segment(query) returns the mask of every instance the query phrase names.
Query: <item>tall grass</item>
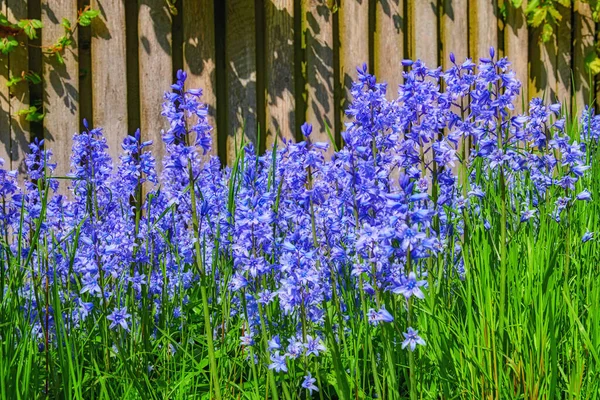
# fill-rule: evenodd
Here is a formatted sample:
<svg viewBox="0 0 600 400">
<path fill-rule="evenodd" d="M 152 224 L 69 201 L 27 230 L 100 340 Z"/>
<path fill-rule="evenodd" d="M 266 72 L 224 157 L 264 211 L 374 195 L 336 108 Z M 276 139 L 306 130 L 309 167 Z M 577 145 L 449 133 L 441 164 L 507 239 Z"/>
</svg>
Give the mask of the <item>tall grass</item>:
<svg viewBox="0 0 600 400">
<path fill-rule="evenodd" d="M 15 177 L 2 170 L 3 229 L 0 280 L 0 399 L 62 398 L 69 399 L 281 399 L 513 399 L 595 399 L 600 397 L 600 325 L 599 248 L 596 238 L 583 242 L 584 234 L 595 231 L 600 221 L 600 151 L 576 117 L 567 116 L 566 130 L 571 142 L 586 140 L 585 163 L 591 165 L 572 190 L 553 185 L 536 202 L 536 217 L 522 222 L 523 198 L 538 190 L 529 174 L 511 181 L 508 164 L 489 169 L 484 157 L 473 156 L 480 148 L 467 137 L 456 177 L 455 200 L 443 211 L 436 201 L 444 193 L 435 179 L 448 169 L 442 162 L 427 160 L 432 144 L 421 144 L 421 175 L 431 177 L 432 221 L 422 229 L 434 238 L 450 220 L 454 229 L 443 238 L 444 250 L 414 259 L 410 243 L 399 275 L 414 272 L 427 281 L 423 300 L 401 296 L 378 285 L 376 250 L 368 254 L 356 252 L 352 263 L 333 263 L 337 244 L 329 240 L 337 230 L 358 236 L 368 228 L 369 216 L 360 215 L 360 189 L 333 188 L 331 193 L 348 194 L 347 209 L 335 209 L 344 224 L 324 218 L 325 203 L 313 195 L 340 159 L 297 165 L 295 161 L 320 154 L 305 125 L 306 143 L 276 148 L 262 157 L 242 143 L 232 169 L 219 170 L 214 162 L 199 166 L 193 155 L 181 169 L 181 185 L 175 190 L 167 178 L 150 191 L 139 177 L 152 175 L 142 170 L 127 196 L 117 201 L 115 191 L 107 199 L 93 161 L 87 176 L 68 178 L 84 213 L 72 224 L 72 215 L 57 207 L 52 165 L 39 150 L 33 168 L 43 167 L 22 195 L 10 189 Z M 255 277 L 240 266 L 234 247 L 243 240 L 237 228 L 252 219 L 250 257 L 261 257 L 276 266 L 284 262 L 278 246 L 292 246 L 293 230 L 282 216 L 302 202 L 301 230 L 305 246 L 286 250 L 298 259 L 310 258 L 327 290 L 324 295 L 286 312 L 278 301 L 256 302 L 265 289 L 277 291 L 285 275 L 272 269 Z M 120 245 L 132 249 L 122 275 L 113 276 L 105 244 L 89 233 L 110 223 L 116 211 L 127 218 L 131 242 Z M 272 341 L 276 335 L 320 344 L 318 357 L 301 347 L 298 356 L 285 358 L 286 373 L 272 366 L 277 360 Z M 85 290 L 87 276 L 76 271 L 83 249 L 89 249 L 98 267 L 99 295 Z M 588 188 L 592 201 L 570 201 L 557 223 L 554 212 L 557 199 L 574 195 Z M 402 346 L 408 327 L 416 328 L 427 344 L 411 351 Z M 379 136 L 373 136 L 368 162 L 376 164 L 396 147 L 379 147 Z M 104 157 L 101 134 L 92 130 L 84 138 L 96 157 Z M 367 86 L 366 98 L 384 92 L 360 69 L 363 78 L 355 97 Z M 398 176 L 410 168 L 404 164 L 390 173 L 388 194 L 397 193 Z M 126 329 L 111 324 L 115 308 L 127 309 Z M 276 217 L 261 225 L 255 210 L 262 206 Z M 231 289 L 241 270 L 252 285 Z M 121 163 L 140 161 L 143 147 L 138 134 L 138 151 Z M 309 275 L 301 296 L 309 297 L 315 283 Z M 485 195 L 479 199 L 466 195 L 477 184 Z M 304 177 L 298 186 L 299 197 L 292 197 L 295 174 Z M 270 235 L 275 249 L 254 245 Z M 223 208 L 217 214 L 205 210 L 213 201 Z M 386 310 L 394 320 L 381 314 L 370 320 L 374 311 Z M 317 391 L 302 385 L 311 376 Z M 202 124 L 203 107 L 196 104 L 196 115 Z M 505 131 L 500 128 L 497 136 L 502 149 Z M 457 106 L 464 119 L 470 105 Z M 366 271 L 355 273 L 356 263 L 366 265 Z M 182 243 L 178 238 L 181 230 L 190 236 Z M 78 160 L 72 170 L 90 162 Z M 447 126 L 435 134 L 449 135 Z M 189 101 L 184 95 L 174 107 Z M 178 201 L 163 196 L 168 190 Z M 360 186 L 359 175 L 350 184 Z M 457 206 L 469 196 L 467 206 Z M 258 200 L 249 207 L 247 198 Z"/>
</svg>

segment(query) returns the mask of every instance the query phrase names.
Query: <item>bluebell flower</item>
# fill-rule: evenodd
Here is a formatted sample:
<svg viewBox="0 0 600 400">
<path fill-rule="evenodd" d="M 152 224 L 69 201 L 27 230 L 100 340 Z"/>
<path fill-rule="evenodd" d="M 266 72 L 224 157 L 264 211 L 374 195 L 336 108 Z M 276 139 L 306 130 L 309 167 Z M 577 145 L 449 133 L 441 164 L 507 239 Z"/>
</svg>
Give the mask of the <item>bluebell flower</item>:
<svg viewBox="0 0 600 400">
<path fill-rule="evenodd" d="M 408 332 L 403 333 L 405 339 L 402 343 L 402 347 L 404 350 L 407 346 L 410 351 L 414 351 L 417 345 L 425 346 L 425 341 L 418 335 L 418 331 L 415 330 L 410 326 L 407 331 Z"/>
<path fill-rule="evenodd" d="M 270 368 L 268 369 L 275 370 L 275 372 L 286 372 L 288 371 L 286 363 L 286 357 L 283 355 L 279 356 L 279 351 L 276 351 L 270 355 L 271 360 L 271 364 L 267 367 Z"/>
<path fill-rule="evenodd" d="M 593 240 L 594 232 L 589 232 L 588 230 L 582 237 L 582 243 L 586 243 L 586 242 L 591 240 L 592 238 Z"/>
<path fill-rule="evenodd" d="M 308 390 L 311 395 L 313 391 L 319 391 L 318 387 L 315 385 L 316 381 L 316 378 L 313 378 L 310 372 L 308 372 L 304 379 L 302 383 L 302 387 Z"/>
<path fill-rule="evenodd" d="M 118 308 L 114 309 L 112 313 L 107 316 L 107 320 L 111 321 L 110 328 L 112 329 L 119 326 L 126 331 L 129 331 L 128 320 L 131 316 L 127 311 L 126 307 Z"/>
</svg>

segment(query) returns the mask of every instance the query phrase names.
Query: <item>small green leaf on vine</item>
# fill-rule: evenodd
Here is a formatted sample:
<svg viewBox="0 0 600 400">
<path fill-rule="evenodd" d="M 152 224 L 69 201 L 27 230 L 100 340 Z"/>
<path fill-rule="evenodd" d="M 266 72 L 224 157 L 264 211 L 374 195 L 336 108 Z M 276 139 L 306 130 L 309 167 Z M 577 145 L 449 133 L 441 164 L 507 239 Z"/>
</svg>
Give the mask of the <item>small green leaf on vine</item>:
<svg viewBox="0 0 600 400">
<path fill-rule="evenodd" d="M 19 116 L 25 116 L 26 120 L 32 122 L 38 122 L 42 121 L 44 117 L 44 113 L 39 112 L 37 107 L 35 106 L 30 106 L 29 108 L 23 109 L 18 111 L 17 114 Z"/>
<path fill-rule="evenodd" d="M 600 73 L 600 57 L 598 57 L 598 55 L 595 50 L 588 53 L 585 58 L 585 64 L 588 69 L 592 75 L 596 75 Z"/>
</svg>

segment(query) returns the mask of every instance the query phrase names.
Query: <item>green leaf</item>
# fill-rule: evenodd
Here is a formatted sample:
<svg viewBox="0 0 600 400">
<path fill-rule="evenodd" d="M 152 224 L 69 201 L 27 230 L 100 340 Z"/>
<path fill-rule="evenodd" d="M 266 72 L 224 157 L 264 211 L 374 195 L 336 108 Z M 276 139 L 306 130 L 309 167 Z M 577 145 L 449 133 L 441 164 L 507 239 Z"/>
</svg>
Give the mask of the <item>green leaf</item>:
<svg viewBox="0 0 600 400">
<path fill-rule="evenodd" d="M 552 26 L 548 23 L 545 23 L 543 27 L 541 38 L 544 43 L 549 41 L 552 38 L 553 30 Z"/>
<path fill-rule="evenodd" d="M 562 16 L 560 12 L 555 8 L 552 6 L 548 6 L 547 8 L 548 12 L 552 18 L 554 18 L 557 22 L 562 20 Z"/>
<path fill-rule="evenodd" d="M 79 18 L 79 25 L 84 27 L 90 25 L 92 20 L 97 17 L 100 13 L 98 10 L 87 10 L 82 13 Z"/>
<path fill-rule="evenodd" d="M 34 106 L 30 106 L 29 108 L 25 109 L 19 110 L 16 115 L 19 116 L 25 116 L 27 121 L 34 122 L 40 122 L 44 118 L 44 114 L 38 112 L 38 108 Z"/>
<path fill-rule="evenodd" d="M 547 11 L 544 7 L 540 9 L 536 9 L 533 13 L 533 17 L 531 19 L 531 25 L 535 27 L 539 27 L 542 23 L 546 21 Z"/>
<path fill-rule="evenodd" d="M 600 58 L 596 52 L 592 51 L 593 52 L 588 53 L 585 58 L 585 64 L 588 69 L 592 75 L 596 75 L 600 73 Z"/>
<path fill-rule="evenodd" d="M 12 26 L 12 25 L 8 20 L 7 16 L 3 13 L 0 12 L 0 25 L 8 26 Z"/>
<path fill-rule="evenodd" d="M 512 0 L 512 3 L 513 7 L 518 8 L 520 8 L 522 5 L 522 0 Z"/>
<path fill-rule="evenodd" d="M 62 21 L 61 25 L 66 29 L 70 30 L 71 28 L 71 23 L 67 18 L 63 18 Z"/>
<path fill-rule="evenodd" d="M 21 77 L 12 77 L 6 84 L 7 87 L 11 87 L 17 84 L 22 81 L 23 81 L 23 78 Z"/>
<path fill-rule="evenodd" d="M 42 81 L 42 79 L 39 74 L 38 74 L 34 72 L 29 72 L 25 75 L 25 79 L 27 80 L 33 84 L 40 84 Z"/>
<path fill-rule="evenodd" d="M 6 37 L 1 39 L 0 42 L 0 52 L 3 54 L 8 54 L 18 47 L 19 44 L 17 40 L 12 36 L 8 36 Z"/>
</svg>

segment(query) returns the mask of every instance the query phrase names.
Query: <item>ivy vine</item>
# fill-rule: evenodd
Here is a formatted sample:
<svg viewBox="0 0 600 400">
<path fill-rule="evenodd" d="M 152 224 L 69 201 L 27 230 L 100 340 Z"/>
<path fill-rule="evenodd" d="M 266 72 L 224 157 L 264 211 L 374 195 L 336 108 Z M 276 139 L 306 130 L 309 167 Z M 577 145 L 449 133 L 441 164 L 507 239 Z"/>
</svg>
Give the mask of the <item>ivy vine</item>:
<svg viewBox="0 0 600 400">
<path fill-rule="evenodd" d="M 35 19 L 22 19 L 15 21 L 9 21 L 8 17 L 4 14 L 0 12 L 0 53 L 5 56 L 15 51 L 17 48 L 26 46 L 37 47 L 32 44 L 25 45 L 25 39 L 33 40 L 38 38 L 38 31 L 42 29 L 43 25 L 42 21 Z M 46 56 L 55 56 L 59 64 L 64 64 L 63 56 L 65 49 L 73 45 L 75 33 L 79 27 L 85 27 L 90 25 L 93 19 L 99 15 L 99 11 L 88 6 L 83 9 L 78 11 L 78 15 L 76 21 L 72 22 L 67 18 L 63 18 L 61 24 L 64 29 L 64 34 L 57 39 L 54 43 L 48 46 L 39 47 Z M 9 76 L 6 86 L 12 87 L 25 82 L 35 85 L 42 84 L 43 79 L 38 73 L 31 71 L 21 71 L 21 73 L 13 76 Z M 38 122 L 44 118 L 43 106 L 32 105 L 22 110 L 17 111 L 16 115 L 25 117 L 27 121 Z"/>
</svg>

